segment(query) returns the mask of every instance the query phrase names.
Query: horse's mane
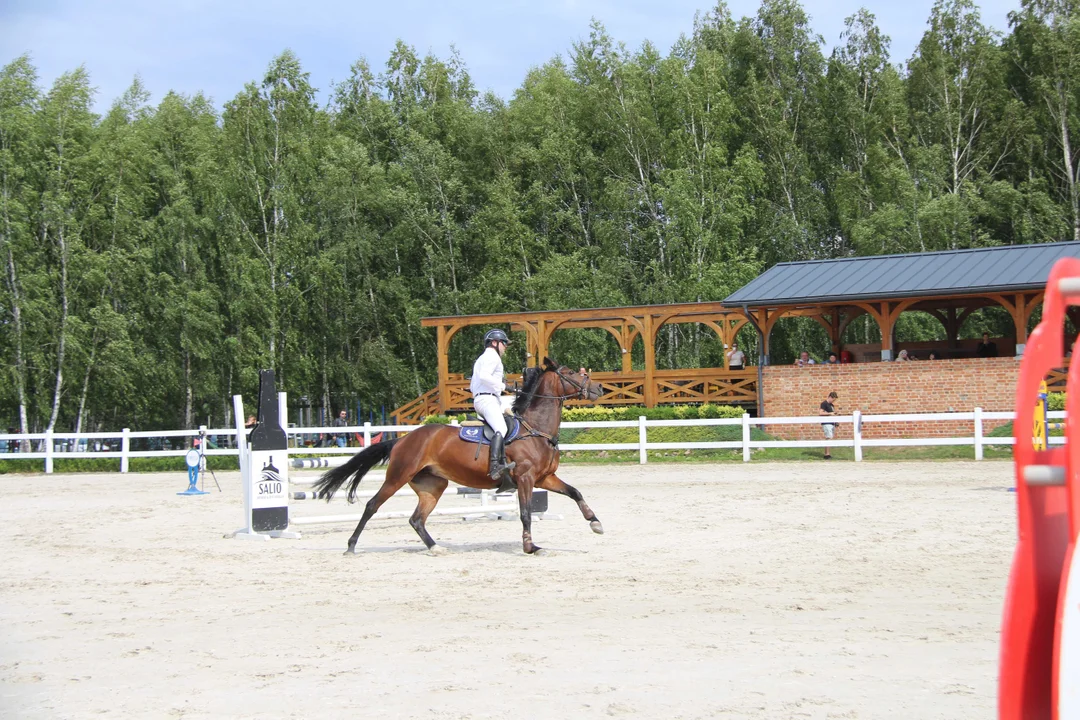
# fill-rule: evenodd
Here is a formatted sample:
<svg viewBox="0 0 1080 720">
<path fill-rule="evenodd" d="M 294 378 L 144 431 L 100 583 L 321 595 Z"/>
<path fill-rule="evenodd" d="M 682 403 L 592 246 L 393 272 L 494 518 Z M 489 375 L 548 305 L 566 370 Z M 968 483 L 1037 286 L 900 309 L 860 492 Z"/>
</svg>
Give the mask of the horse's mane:
<svg viewBox="0 0 1080 720">
<path fill-rule="evenodd" d="M 512 410 L 514 414 L 519 414 L 524 412 L 531 404 L 544 371 L 539 368 L 526 368 L 523 374 L 523 384 L 520 390 L 517 391 L 516 398 L 512 405 Z"/>
</svg>

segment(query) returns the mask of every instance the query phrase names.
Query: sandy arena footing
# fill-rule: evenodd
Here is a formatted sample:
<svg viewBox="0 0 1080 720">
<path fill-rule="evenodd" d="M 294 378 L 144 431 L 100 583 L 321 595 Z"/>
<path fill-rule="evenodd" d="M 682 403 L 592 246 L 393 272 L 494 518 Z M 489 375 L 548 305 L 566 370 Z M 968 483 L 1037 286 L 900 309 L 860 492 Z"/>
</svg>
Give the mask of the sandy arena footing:
<svg viewBox="0 0 1080 720">
<path fill-rule="evenodd" d="M 177 474 L 0 476 L 0 716 L 24 718 L 590 718 L 986 718 L 994 716 L 999 626 L 1004 589 L 1016 535 L 1011 462 L 821 464 L 566 466 L 559 475 L 580 489 L 605 526 L 606 535 L 594 535 L 569 499 L 551 495 L 551 510 L 565 519 L 534 523 L 534 537 L 551 555 L 539 558 L 521 554 L 521 522 L 432 518 L 428 530 L 450 553 L 432 558 L 404 520 L 373 522 L 360 539 L 358 557 L 341 556 L 352 525 L 304 527 L 302 539 L 249 544 L 221 537 L 243 524 L 239 474 L 218 474 L 224 493 L 179 498 L 187 478 Z M 294 514 L 341 513 L 343 505 L 294 504 Z M 448 494 L 442 505 L 466 502 Z"/>
</svg>

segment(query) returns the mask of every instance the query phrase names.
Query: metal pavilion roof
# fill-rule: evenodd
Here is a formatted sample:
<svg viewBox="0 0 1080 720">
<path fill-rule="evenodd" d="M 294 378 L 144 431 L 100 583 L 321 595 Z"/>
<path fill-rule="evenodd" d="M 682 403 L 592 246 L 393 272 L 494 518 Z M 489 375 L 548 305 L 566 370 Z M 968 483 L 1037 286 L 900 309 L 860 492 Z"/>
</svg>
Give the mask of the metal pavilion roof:
<svg viewBox="0 0 1080 720">
<path fill-rule="evenodd" d="M 969 295 L 1037 290 L 1044 287 L 1054 262 L 1063 257 L 1080 257 L 1080 242 L 1059 242 L 1040 244 L 1003 246 L 962 250 L 785 263 L 777 264 L 723 301 L 723 305 L 755 307 L 798 304 Z"/>
</svg>

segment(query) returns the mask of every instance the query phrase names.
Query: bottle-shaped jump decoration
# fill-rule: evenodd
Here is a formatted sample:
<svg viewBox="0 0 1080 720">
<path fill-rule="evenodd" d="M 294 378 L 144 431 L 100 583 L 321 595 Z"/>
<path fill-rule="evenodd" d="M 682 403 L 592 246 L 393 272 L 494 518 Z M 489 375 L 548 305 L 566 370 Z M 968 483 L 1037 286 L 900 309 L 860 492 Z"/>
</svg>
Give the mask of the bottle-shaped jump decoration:
<svg viewBox="0 0 1080 720">
<path fill-rule="evenodd" d="M 284 530 L 288 527 L 288 479 L 287 438 L 280 421 L 275 386 L 275 374 L 273 370 L 261 370 L 257 422 L 249 436 L 251 479 L 251 522 L 253 531 L 260 532 Z"/>
</svg>

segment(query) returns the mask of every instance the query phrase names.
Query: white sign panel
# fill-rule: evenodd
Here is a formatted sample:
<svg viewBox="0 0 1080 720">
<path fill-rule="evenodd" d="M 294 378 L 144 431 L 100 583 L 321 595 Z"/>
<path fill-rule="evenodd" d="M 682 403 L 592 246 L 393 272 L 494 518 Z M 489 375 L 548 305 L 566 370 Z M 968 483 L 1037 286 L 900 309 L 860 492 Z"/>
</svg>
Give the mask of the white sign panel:
<svg viewBox="0 0 1080 720">
<path fill-rule="evenodd" d="M 287 450 L 250 451 L 250 481 L 249 496 L 252 527 L 257 532 L 284 530 L 288 527 L 288 465 Z"/>
</svg>

